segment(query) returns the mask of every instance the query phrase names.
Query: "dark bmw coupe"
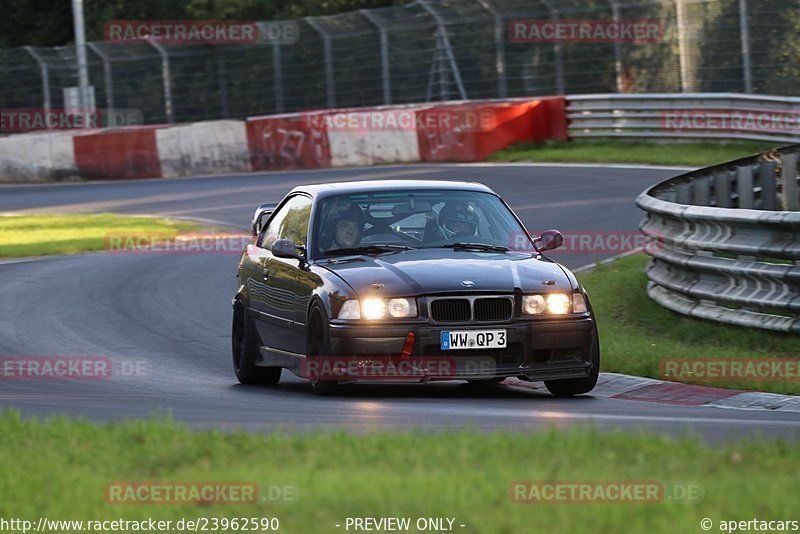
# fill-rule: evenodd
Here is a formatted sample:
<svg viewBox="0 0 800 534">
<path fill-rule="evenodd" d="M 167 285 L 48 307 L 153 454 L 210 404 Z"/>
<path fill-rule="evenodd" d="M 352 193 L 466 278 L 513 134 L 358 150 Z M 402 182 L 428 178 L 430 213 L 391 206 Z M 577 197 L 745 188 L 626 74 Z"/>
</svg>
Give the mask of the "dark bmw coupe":
<svg viewBox="0 0 800 534">
<path fill-rule="evenodd" d="M 569 270 L 541 254 L 562 245 L 562 235 L 554 229 L 532 237 L 504 201 L 488 187 L 477 183 L 441 181 L 369 181 L 296 187 L 277 205 L 259 205 L 252 221 L 253 239 L 241 256 L 237 276 L 237 291 L 233 301 L 232 349 L 235 374 L 241 383 L 277 384 L 283 368 L 310 380 L 315 393 L 334 394 L 344 384 L 370 382 L 423 382 L 435 380 L 464 380 L 477 384 L 499 382 L 510 376 L 529 381 L 543 381 L 550 392 L 561 397 L 590 392 L 597 382 L 600 358 L 597 325 L 586 293 Z"/>
</svg>

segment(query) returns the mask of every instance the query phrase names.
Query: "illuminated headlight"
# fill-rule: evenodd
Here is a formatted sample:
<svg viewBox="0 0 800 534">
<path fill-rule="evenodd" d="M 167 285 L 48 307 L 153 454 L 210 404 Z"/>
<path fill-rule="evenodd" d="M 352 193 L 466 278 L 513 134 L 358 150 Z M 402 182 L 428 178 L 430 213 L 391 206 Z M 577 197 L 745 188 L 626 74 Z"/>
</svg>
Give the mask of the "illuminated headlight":
<svg viewBox="0 0 800 534">
<path fill-rule="evenodd" d="M 388 300 L 377 298 L 368 298 L 361 301 L 361 317 L 368 320 L 376 320 L 385 318 L 389 316 L 394 318 L 417 317 L 417 307 L 415 299 L 399 298 L 395 298 Z"/>
<path fill-rule="evenodd" d="M 522 309 L 524 314 L 530 314 L 534 315 L 543 313 L 547 306 L 547 304 L 543 296 L 539 295 L 527 295 L 523 297 Z"/>
<path fill-rule="evenodd" d="M 363 300 L 361 305 L 363 318 L 370 320 L 382 319 L 386 314 L 386 305 L 382 299 L 374 298 L 370 298 Z"/>
<path fill-rule="evenodd" d="M 573 313 L 584 313 L 588 311 L 588 309 L 585 298 L 584 298 L 583 294 L 579 293 L 573 293 Z"/>
<path fill-rule="evenodd" d="M 568 295 L 560 293 L 552 293 L 547 296 L 547 308 L 549 313 L 558 315 L 567 314 L 570 310 L 570 298 Z"/>
<path fill-rule="evenodd" d="M 355 320 L 360 319 L 361 315 L 358 300 L 347 300 L 342 306 L 338 314 L 338 319 Z"/>
</svg>

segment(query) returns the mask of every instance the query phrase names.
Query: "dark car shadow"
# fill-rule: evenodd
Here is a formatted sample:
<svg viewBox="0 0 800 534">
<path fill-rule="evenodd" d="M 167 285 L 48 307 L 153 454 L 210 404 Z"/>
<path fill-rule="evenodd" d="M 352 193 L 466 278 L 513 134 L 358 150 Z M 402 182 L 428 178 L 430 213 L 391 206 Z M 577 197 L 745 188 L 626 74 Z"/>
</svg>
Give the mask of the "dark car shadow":
<svg viewBox="0 0 800 534">
<path fill-rule="evenodd" d="M 308 381 L 297 377 L 285 370 L 280 381 L 277 385 L 244 385 L 238 384 L 231 386 L 238 392 L 246 392 L 256 394 L 262 394 L 269 392 L 277 394 L 318 398 L 332 401 L 350 399 L 523 399 L 549 400 L 563 402 L 587 402 L 595 399 L 590 393 L 571 397 L 557 397 L 546 391 L 541 383 L 536 383 L 542 387 L 531 388 L 521 381 L 517 381 L 520 385 L 509 381 L 516 379 L 509 379 L 502 383 L 478 384 L 471 384 L 464 381 L 442 381 L 406 384 L 398 383 L 378 383 L 348 384 L 341 386 L 336 395 L 322 396 L 315 395 Z"/>
</svg>

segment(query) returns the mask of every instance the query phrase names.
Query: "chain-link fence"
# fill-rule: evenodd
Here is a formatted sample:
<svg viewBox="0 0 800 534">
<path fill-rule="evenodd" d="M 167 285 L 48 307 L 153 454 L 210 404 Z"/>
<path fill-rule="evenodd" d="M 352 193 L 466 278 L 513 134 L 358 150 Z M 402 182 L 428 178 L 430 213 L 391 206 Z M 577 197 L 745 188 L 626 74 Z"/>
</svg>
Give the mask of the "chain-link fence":
<svg viewBox="0 0 800 534">
<path fill-rule="evenodd" d="M 766 94 L 797 95 L 800 66 L 800 3 L 781 0 L 418 0 L 407 5 L 297 20 L 297 41 L 239 45 L 185 45 L 89 43 L 89 79 L 96 108 L 138 110 L 146 123 L 164 123 L 253 116 L 319 108 L 395 104 L 441 100 L 619 92 L 746 92 Z M 78 85 L 74 47 L 0 49 L 0 107 L 60 109 L 69 105 L 68 95 Z M 636 24 L 657 25 L 658 34 L 637 37 Z"/>
</svg>

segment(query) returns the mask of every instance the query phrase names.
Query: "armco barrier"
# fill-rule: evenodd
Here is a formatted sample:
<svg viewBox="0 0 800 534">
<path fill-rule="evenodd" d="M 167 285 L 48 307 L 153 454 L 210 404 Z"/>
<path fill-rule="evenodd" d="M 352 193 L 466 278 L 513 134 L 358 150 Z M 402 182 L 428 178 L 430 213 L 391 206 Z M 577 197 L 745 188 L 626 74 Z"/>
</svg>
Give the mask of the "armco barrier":
<svg viewBox="0 0 800 534">
<path fill-rule="evenodd" d="M 637 200 L 637 205 L 648 213 L 640 228 L 651 240 L 645 251 L 652 256 L 647 269 L 649 296 L 664 307 L 685 315 L 743 326 L 800 333 L 800 217 L 798 191 L 798 160 L 800 145 L 793 145 L 777 151 L 691 172 L 666 181 L 642 193 Z"/>
<path fill-rule="evenodd" d="M 105 131 L 83 135 L 76 135 L 73 139 L 75 161 L 81 177 L 88 179 L 120 179 L 153 178 L 162 176 L 156 139 L 156 127 L 147 127 Z"/>
<path fill-rule="evenodd" d="M 203 174 L 319 168 L 427 161 L 479 161 L 494 152 L 517 142 L 567 138 L 564 98 L 546 98 L 534 100 L 459 102 L 338 109 L 249 118 L 245 121 L 228 120 L 179 125 L 135 127 L 88 131 L 67 131 L 0 137 L 0 179 L 24 181 L 80 177 L 87 179 L 127 179 L 186 176 Z"/>
</svg>

